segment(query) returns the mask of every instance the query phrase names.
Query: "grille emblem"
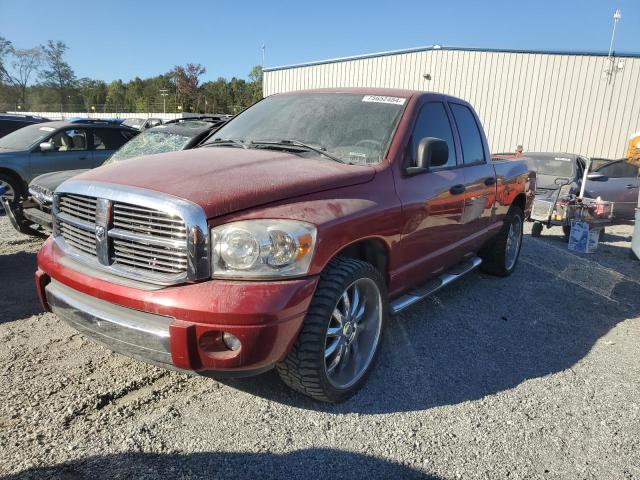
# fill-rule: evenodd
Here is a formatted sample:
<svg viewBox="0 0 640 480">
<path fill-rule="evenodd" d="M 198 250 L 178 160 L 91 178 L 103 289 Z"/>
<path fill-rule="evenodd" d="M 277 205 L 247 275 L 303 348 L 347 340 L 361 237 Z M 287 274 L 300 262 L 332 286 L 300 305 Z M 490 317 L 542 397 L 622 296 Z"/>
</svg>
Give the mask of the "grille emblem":
<svg viewBox="0 0 640 480">
<path fill-rule="evenodd" d="M 107 231 L 111 222 L 111 218 L 112 202 L 107 199 L 101 198 L 96 199 L 95 233 L 97 257 L 100 263 L 104 265 L 111 265 L 110 252 Z"/>
</svg>

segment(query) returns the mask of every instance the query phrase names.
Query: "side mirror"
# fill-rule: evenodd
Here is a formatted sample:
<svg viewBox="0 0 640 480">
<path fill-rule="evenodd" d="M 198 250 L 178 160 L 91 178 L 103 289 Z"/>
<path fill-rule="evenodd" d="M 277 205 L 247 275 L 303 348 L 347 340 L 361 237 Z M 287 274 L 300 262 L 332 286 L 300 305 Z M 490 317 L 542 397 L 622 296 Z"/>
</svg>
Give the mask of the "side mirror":
<svg viewBox="0 0 640 480">
<path fill-rule="evenodd" d="M 593 181 L 599 181 L 603 182 L 608 180 L 607 176 L 601 173 L 597 172 L 592 172 L 587 175 L 587 179 Z"/>
<path fill-rule="evenodd" d="M 563 177 L 559 177 L 555 179 L 554 182 L 557 186 L 563 186 L 567 185 L 571 183 L 571 181 L 569 178 Z"/>
<path fill-rule="evenodd" d="M 46 152 L 55 150 L 54 149 L 54 145 L 50 142 L 41 142 L 39 146 L 41 152 Z"/>
<path fill-rule="evenodd" d="M 415 165 L 406 168 L 407 175 L 414 175 L 428 172 L 431 167 L 439 167 L 447 164 L 449 156 L 448 145 L 444 140 L 432 137 L 424 137 L 419 143 L 415 160 Z"/>
</svg>

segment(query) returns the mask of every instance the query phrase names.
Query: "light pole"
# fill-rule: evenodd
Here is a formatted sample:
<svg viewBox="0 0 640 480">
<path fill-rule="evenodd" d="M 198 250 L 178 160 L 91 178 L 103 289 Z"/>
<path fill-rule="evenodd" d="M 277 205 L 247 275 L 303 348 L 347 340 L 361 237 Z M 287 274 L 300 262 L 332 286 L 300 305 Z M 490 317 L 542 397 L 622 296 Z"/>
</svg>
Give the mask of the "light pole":
<svg viewBox="0 0 640 480">
<path fill-rule="evenodd" d="M 622 17 L 620 9 L 616 9 L 613 16 L 613 22 L 614 20 L 613 26 L 608 55 L 609 64 L 609 68 L 607 72 L 609 84 L 611 82 L 614 72 L 614 68 L 613 64 L 614 60 L 612 56 L 615 37 L 616 29 L 618 23 Z"/>
</svg>

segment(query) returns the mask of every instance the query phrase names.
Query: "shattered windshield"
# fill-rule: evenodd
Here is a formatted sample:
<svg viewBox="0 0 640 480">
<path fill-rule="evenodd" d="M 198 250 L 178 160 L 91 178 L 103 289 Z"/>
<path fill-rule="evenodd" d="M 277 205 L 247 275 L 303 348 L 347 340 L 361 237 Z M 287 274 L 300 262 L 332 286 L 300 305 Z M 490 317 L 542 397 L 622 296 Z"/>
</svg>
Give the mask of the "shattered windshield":
<svg viewBox="0 0 640 480">
<path fill-rule="evenodd" d="M 113 163 L 131 158 L 137 156 L 157 154 L 162 153 L 181 150 L 185 147 L 192 137 L 175 133 L 161 131 L 155 130 L 146 130 L 135 137 L 125 144 L 109 158 L 105 164 Z"/>
<path fill-rule="evenodd" d="M 206 144 L 240 142 L 252 148 L 279 148 L 293 148 L 295 143 L 303 143 L 325 152 L 346 163 L 374 164 L 381 162 L 385 155 L 407 99 L 402 97 L 380 96 L 345 93 L 316 93 L 299 95 L 279 95 L 267 98 L 240 114 L 216 132 Z"/>
</svg>

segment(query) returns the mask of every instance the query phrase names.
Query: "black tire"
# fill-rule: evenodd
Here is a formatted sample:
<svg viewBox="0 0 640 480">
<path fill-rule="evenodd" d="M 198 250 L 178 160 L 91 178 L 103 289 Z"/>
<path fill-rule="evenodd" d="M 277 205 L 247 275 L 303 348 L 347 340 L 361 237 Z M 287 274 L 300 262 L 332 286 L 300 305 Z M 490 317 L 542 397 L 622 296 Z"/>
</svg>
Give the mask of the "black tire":
<svg viewBox="0 0 640 480">
<path fill-rule="evenodd" d="M 569 226 L 562 226 L 563 232 L 563 234 L 565 242 L 569 242 L 571 230 L 571 227 Z"/>
<path fill-rule="evenodd" d="M 483 272 L 493 275 L 504 277 L 508 276 L 515 270 L 521 249 L 522 243 L 523 210 L 518 206 L 512 204 L 505 218 L 504 223 L 500 231 L 492 241 L 479 254 L 483 261 L 480 267 Z M 515 255 L 515 259 L 511 265 L 507 265 L 507 242 L 511 226 L 517 224 L 520 226 L 519 241 Z"/>
<path fill-rule="evenodd" d="M 10 175 L 0 173 L 0 185 L 4 183 L 10 186 L 14 193 L 14 198 L 12 202 L 14 204 L 20 199 L 24 197 L 25 193 L 24 186 L 21 181 Z M 0 212 L 4 215 L 4 206 L 0 203 Z"/>
<path fill-rule="evenodd" d="M 536 238 L 541 236 L 543 229 L 543 225 L 541 222 L 535 221 L 532 226 L 531 233 L 532 237 L 536 237 Z"/>
<path fill-rule="evenodd" d="M 380 272 L 370 264 L 360 260 L 339 257 L 332 260 L 321 274 L 318 285 L 297 340 L 286 358 L 276 366 L 279 375 L 285 384 L 293 389 L 319 401 L 335 403 L 347 400 L 361 388 L 374 365 L 378 354 L 389 307 L 385 282 Z M 380 326 L 376 344 L 370 362 L 357 381 L 346 389 L 338 388 L 332 384 L 328 376 L 325 362 L 326 334 L 332 319 L 332 315 L 344 291 L 358 279 L 369 279 L 376 283 L 381 299 Z"/>
</svg>

